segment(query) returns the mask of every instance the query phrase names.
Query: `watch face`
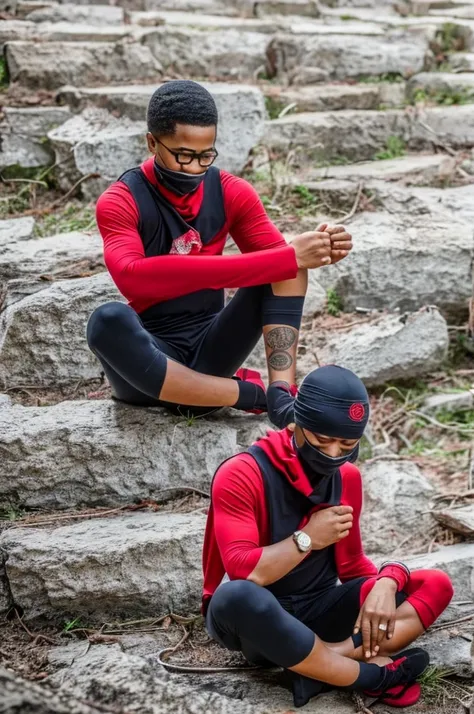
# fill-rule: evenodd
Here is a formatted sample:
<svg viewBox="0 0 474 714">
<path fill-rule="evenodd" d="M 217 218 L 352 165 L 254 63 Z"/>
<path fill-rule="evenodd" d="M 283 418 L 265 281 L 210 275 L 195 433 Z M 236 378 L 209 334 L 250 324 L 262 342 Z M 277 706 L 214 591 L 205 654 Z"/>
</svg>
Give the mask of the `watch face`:
<svg viewBox="0 0 474 714">
<path fill-rule="evenodd" d="M 311 539 L 309 535 L 303 532 L 298 535 L 298 541 L 301 547 L 305 549 L 309 549 L 311 545 Z"/>
</svg>

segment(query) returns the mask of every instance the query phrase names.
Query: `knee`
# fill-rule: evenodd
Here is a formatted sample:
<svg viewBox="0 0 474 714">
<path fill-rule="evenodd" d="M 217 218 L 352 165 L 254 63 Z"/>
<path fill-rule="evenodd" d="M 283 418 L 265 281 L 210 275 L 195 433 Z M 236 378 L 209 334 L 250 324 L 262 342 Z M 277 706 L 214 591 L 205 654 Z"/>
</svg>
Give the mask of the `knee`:
<svg viewBox="0 0 474 714">
<path fill-rule="evenodd" d="M 235 619 L 254 617 L 263 618 L 271 611 L 273 602 L 275 598 L 268 590 L 250 581 L 244 580 L 236 580 L 222 584 L 217 590 L 213 596 L 211 601 L 213 614 L 217 619 L 226 618 L 230 615 Z"/>
<path fill-rule="evenodd" d="M 128 313 L 131 308 L 124 303 L 116 302 L 111 302 L 100 306 L 92 313 L 87 326 L 87 341 L 91 349 L 100 348 L 104 343 L 104 338 L 107 342 L 110 334 L 116 332 L 118 326 L 123 324 L 124 320 L 128 317 Z"/>
<path fill-rule="evenodd" d="M 424 571 L 424 580 L 427 591 L 433 595 L 437 602 L 440 609 L 439 614 L 448 606 L 454 594 L 454 590 L 452 582 L 449 576 L 443 571 L 435 569 Z"/>
</svg>

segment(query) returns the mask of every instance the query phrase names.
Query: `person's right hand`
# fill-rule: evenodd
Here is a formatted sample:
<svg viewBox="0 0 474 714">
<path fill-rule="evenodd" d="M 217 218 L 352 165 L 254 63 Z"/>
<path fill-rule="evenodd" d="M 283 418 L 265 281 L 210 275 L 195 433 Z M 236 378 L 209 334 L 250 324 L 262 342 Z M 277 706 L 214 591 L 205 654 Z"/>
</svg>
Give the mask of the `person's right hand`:
<svg viewBox="0 0 474 714">
<path fill-rule="evenodd" d="M 298 268 L 303 269 L 312 269 L 331 264 L 331 238 L 329 233 L 325 232 L 326 225 L 322 225 L 315 231 L 306 232 L 295 237 L 291 243 L 295 250 Z"/>
<path fill-rule="evenodd" d="M 321 550 L 343 539 L 348 535 L 353 523 L 353 508 L 349 506 L 334 506 L 317 511 L 312 514 L 307 524 L 302 530 L 310 536 L 313 550 Z"/>
</svg>

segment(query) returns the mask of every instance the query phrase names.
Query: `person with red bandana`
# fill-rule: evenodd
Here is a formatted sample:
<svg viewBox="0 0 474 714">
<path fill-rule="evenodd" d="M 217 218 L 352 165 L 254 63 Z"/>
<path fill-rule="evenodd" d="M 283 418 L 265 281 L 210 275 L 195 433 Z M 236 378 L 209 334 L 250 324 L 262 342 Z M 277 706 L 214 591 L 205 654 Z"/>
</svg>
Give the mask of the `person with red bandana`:
<svg viewBox="0 0 474 714">
<path fill-rule="evenodd" d="M 208 632 L 221 646 L 242 652 L 251 663 L 279 665 L 286 670 L 293 690 L 294 706 L 304 706 L 310 698 L 332 687 L 361 691 L 390 706 L 406 707 L 418 702 L 421 687 L 416 681 L 430 662 L 427 652 L 419 648 L 405 649 L 438 618 L 452 599 L 453 589 L 449 576 L 438 570 L 411 571 L 401 562 L 387 561 L 378 568 L 363 552 L 359 522 L 362 505 L 361 475 L 354 463 L 369 415 L 369 398 L 361 379 L 348 370 L 331 364 L 314 370 L 304 378 L 296 398 L 286 394 L 287 407 L 294 416 L 294 423 L 280 431 L 270 432 L 244 452 L 228 459 L 217 470 L 212 485 L 203 554 L 204 583 L 203 606 Z"/>
<path fill-rule="evenodd" d="M 147 111 L 147 141 L 152 157 L 124 174 L 102 194 L 97 203 L 97 221 L 104 243 L 104 260 L 113 280 L 129 304 L 113 302 L 100 306 L 90 318 L 87 330 L 88 345 L 99 359 L 116 399 L 139 405 L 163 405 L 179 413 L 205 413 L 225 405 L 247 411 L 266 412 L 268 404 L 264 384 L 257 372 L 240 368 L 264 333 L 270 385 L 268 397 L 270 419 L 280 427 L 291 421 L 292 415 L 273 406 L 294 389 L 298 335 L 307 283 L 307 270 L 336 263 L 347 256 L 352 247 L 351 237 L 342 226 L 322 225 L 315 231 L 297 235 L 289 245 L 268 217 L 257 193 L 248 182 L 212 165 L 219 154 L 215 147 L 218 119 L 216 105 L 210 93 L 196 82 L 185 80 L 166 82 L 154 92 Z M 236 255 L 222 255 L 229 233 L 241 253 Z M 234 297 L 224 306 L 224 288 L 239 288 Z"/>
</svg>

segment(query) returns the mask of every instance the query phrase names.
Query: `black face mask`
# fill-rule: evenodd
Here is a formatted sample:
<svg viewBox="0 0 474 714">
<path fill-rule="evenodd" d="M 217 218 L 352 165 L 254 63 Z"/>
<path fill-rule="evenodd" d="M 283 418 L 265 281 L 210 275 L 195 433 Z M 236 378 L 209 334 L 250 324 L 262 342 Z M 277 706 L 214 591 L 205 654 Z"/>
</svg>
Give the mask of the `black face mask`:
<svg viewBox="0 0 474 714">
<path fill-rule="evenodd" d="M 305 437 L 304 444 L 300 447 L 296 445 L 296 440 L 293 442 L 298 456 L 308 470 L 323 477 L 333 477 L 341 466 L 348 462 L 352 462 L 356 461 L 359 451 L 359 443 L 350 451 L 346 452 L 343 456 L 337 457 L 331 457 L 325 454 L 319 449 L 311 444 Z"/>
<path fill-rule="evenodd" d="M 207 172 L 207 170 L 199 174 L 188 174 L 180 171 L 176 171 L 160 166 L 155 162 L 155 173 L 160 183 L 166 188 L 179 196 L 183 196 L 192 193 L 197 189 L 204 179 Z"/>
</svg>

